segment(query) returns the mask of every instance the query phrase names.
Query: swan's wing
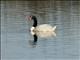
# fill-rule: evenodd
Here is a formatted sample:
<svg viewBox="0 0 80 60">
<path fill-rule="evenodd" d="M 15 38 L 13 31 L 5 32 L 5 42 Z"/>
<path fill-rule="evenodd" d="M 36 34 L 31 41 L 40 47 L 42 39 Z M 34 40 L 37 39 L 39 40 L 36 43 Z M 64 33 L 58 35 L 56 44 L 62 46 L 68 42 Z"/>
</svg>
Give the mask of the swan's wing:
<svg viewBox="0 0 80 60">
<path fill-rule="evenodd" d="M 53 28 L 51 25 L 47 24 L 41 24 L 43 25 L 38 25 L 36 28 L 37 31 L 44 31 L 44 32 L 48 31 L 52 31 L 52 27 Z"/>
</svg>

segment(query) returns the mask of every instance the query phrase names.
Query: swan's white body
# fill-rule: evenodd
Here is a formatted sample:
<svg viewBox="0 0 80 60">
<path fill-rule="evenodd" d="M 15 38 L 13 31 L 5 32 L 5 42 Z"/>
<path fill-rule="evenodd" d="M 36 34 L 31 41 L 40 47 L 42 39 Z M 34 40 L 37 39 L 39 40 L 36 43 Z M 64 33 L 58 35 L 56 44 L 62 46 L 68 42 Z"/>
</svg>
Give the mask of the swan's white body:
<svg viewBox="0 0 80 60">
<path fill-rule="evenodd" d="M 34 35 L 35 34 L 41 37 L 48 37 L 53 35 L 56 36 L 56 33 L 54 32 L 56 28 L 56 26 L 52 27 L 51 25 L 47 24 L 41 24 L 43 25 L 39 25 L 36 27 L 32 27 L 31 30 L 31 34 Z"/>
</svg>

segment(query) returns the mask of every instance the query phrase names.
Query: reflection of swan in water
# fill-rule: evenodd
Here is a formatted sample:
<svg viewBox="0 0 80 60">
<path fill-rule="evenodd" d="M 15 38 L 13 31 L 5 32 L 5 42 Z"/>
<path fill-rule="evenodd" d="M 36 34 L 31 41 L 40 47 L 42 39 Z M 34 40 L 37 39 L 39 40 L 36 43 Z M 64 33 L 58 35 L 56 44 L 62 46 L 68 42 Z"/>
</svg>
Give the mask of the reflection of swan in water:
<svg viewBox="0 0 80 60">
<path fill-rule="evenodd" d="M 33 35 L 34 39 L 34 41 L 30 40 L 29 39 L 29 43 L 30 47 L 36 47 L 38 37 L 37 39 L 37 35 Z"/>
<path fill-rule="evenodd" d="M 41 37 L 45 37 L 56 36 L 56 33 L 54 32 L 56 28 L 56 26 L 52 27 L 52 26 L 48 24 L 44 24 L 40 25 L 37 26 L 37 18 L 34 16 L 30 16 L 28 17 L 30 21 L 31 20 L 34 22 L 32 27 L 31 28 L 31 34 L 32 34 L 34 38 L 34 42 L 37 42 L 37 36 Z"/>
</svg>

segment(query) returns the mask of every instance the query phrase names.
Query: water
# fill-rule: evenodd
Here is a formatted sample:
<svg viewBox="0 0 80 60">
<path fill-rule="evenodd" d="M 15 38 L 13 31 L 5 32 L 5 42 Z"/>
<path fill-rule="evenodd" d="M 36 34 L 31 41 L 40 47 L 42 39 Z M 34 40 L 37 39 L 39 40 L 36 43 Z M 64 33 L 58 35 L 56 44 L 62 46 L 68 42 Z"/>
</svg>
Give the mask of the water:
<svg viewBox="0 0 80 60">
<path fill-rule="evenodd" d="M 80 19 L 79 21 L 80 15 L 80 1 L 56 1 L 49 0 L 45 1 L 1 1 L 1 54 L 2 60 L 79 60 L 80 52 L 79 53 L 80 47 L 79 48 L 80 43 L 80 25 Z M 56 25 L 57 27 L 56 32 L 57 36 L 56 37 L 46 38 L 38 38 L 37 46 L 34 48 L 30 47 L 29 42 L 29 40 L 33 40 L 33 36 L 31 35 L 29 30 L 32 25 L 32 22 L 28 21 L 25 17 L 29 15 L 33 15 L 37 16 L 38 22 L 38 24 L 42 24 L 46 23 L 51 25 L 54 26 Z"/>
</svg>

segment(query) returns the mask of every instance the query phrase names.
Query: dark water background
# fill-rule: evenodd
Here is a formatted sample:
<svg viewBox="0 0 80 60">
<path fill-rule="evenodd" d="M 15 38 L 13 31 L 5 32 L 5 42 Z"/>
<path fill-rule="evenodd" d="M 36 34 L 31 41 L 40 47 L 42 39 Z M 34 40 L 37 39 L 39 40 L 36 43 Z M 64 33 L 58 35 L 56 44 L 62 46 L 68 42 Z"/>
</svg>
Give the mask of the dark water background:
<svg viewBox="0 0 80 60">
<path fill-rule="evenodd" d="M 1 54 L 2 60 L 79 60 L 80 54 L 80 46 L 79 48 L 80 42 L 80 11 L 80 1 L 52 1 L 54 0 L 41 1 L 37 0 L 39 1 L 1 1 Z M 26 18 L 24 18 L 28 15 L 33 15 L 37 16 L 38 20 L 38 24 L 42 24 L 44 23 L 51 24 L 52 26 L 56 25 L 57 27 L 56 32 L 57 36 L 56 37 L 46 38 L 39 38 L 38 40 L 37 47 L 33 48 L 29 47 L 29 40 L 33 40 L 33 38 L 29 31 L 29 30 L 31 26 L 32 25 L 30 21 L 26 20 Z"/>
</svg>

